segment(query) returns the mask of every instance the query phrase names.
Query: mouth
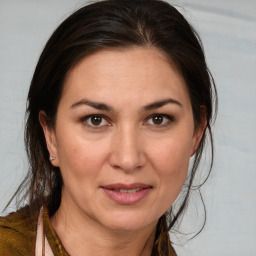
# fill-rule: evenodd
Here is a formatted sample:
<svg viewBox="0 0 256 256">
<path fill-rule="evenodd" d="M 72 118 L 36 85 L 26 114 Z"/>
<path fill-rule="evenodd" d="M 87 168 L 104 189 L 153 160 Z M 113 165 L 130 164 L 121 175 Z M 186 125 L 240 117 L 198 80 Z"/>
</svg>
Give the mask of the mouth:
<svg viewBox="0 0 256 256">
<path fill-rule="evenodd" d="M 149 193 L 152 189 L 153 187 L 150 185 L 139 183 L 136 183 L 132 184 L 114 184 L 103 186 L 101 187 L 107 196 L 112 200 L 119 204 L 126 205 L 136 204 L 137 203 L 145 198 Z"/>
<path fill-rule="evenodd" d="M 114 190 L 121 193 L 128 193 L 132 194 L 137 192 L 141 190 L 141 188 L 137 188 L 133 189 L 129 189 L 129 190 L 126 189 Z"/>
</svg>

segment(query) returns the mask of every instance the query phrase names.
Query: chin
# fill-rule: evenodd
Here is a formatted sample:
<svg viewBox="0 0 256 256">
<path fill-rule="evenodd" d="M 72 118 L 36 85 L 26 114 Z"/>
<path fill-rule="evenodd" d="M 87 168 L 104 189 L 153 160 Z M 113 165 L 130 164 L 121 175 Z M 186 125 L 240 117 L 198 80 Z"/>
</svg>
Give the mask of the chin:
<svg viewBox="0 0 256 256">
<path fill-rule="evenodd" d="M 140 230 L 146 228 L 151 225 L 153 226 L 157 225 L 158 219 L 148 219 L 148 216 L 141 216 L 134 214 L 119 213 L 117 214 L 113 214 L 107 219 L 105 219 L 105 226 L 112 230 L 117 231 L 133 231 Z"/>
</svg>

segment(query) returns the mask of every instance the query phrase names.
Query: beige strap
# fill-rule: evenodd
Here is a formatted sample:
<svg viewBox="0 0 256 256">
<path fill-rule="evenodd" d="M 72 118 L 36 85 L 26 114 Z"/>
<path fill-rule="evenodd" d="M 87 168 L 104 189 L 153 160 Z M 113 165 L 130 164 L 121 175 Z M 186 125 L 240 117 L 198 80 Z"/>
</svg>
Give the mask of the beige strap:
<svg viewBox="0 0 256 256">
<path fill-rule="evenodd" d="M 54 255 L 51 249 L 44 231 L 43 218 L 43 207 L 42 207 L 39 214 L 37 226 L 36 244 L 35 249 L 35 256 L 54 256 Z"/>
</svg>

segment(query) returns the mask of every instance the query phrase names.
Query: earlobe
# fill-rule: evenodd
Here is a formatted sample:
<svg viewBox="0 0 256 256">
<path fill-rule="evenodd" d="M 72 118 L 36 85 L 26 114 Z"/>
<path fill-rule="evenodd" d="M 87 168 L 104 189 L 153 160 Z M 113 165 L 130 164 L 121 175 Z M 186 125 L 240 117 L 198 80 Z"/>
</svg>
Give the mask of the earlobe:
<svg viewBox="0 0 256 256">
<path fill-rule="evenodd" d="M 46 142 L 47 147 L 49 154 L 49 161 L 51 161 L 52 165 L 57 167 L 59 166 L 58 159 L 57 145 L 56 141 L 56 137 L 54 129 L 48 125 L 47 120 L 47 115 L 44 111 L 40 111 L 39 114 L 39 121 L 43 130 Z"/>
<path fill-rule="evenodd" d="M 201 114 L 200 112 L 201 117 L 200 120 L 201 118 L 200 124 L 198 124 L 195 130 L 194 135 L 194 140 L 192 149 L 191 156 L 193 156 L 197 150 L 198 147 L 203 136 L 207 125 L 206 110 L 205 106 L 201 106 L 200 108 Z"/>
</svg>

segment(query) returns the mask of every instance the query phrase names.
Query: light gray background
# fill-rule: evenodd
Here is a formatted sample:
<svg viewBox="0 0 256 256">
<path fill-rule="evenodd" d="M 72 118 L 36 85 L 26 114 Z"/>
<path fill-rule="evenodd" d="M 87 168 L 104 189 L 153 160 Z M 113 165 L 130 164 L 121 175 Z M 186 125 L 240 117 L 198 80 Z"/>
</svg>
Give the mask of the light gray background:
<svg viewBox="0 0 256 256">
<path fill-rule="evenodd" d="M 184 7 L 181 11 L 195 26 L 203 39 L 208 63 L 215 78 L 219 94 L 219 115 L 214 131 L 216 143 L 216 159 L 211 178 L 204 188 L 205 199 L 208 212 L 208 221 L 204 231 L 197 237 L 184 246 L 175 246 L 180 256 L 251 256 L 256 255 L 256 161 L 256 77 L 256 0 L 250 0 L 202 0 L 180 1 L 173 2 Z M 26 158 L 23 142 L 24 113 L 26 96 L 32 74 L 40 53 L 46 41 L 56 26 L 74 10 L 81 6 L 85 1 L 73 0 L 46 0 L 42 1 L 28 0 L 0 0 L 0 212 L 26 173 Z"/>
</svg>

